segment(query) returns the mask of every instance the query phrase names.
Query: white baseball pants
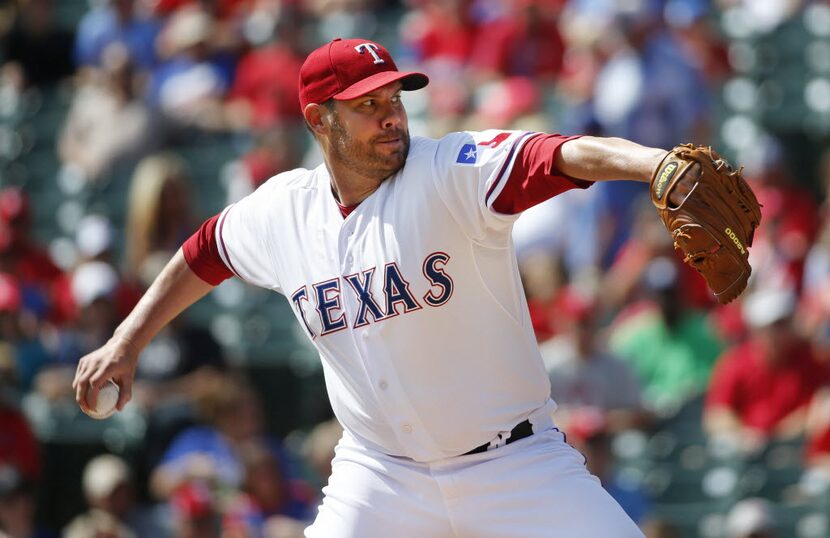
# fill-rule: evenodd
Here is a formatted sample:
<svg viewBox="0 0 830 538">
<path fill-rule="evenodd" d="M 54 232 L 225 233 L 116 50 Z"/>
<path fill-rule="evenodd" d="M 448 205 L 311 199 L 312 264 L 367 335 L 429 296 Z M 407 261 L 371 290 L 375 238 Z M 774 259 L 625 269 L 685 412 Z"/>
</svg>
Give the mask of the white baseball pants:
<svg viewBox="0 0 830 538">
<path fill-rule="evenodd" d="M 564 441 L 564 437 L 557 429 L 549 429 L 513 443 L 482 453 L 425 463 L 389 456 L 364 447 L 347 433 L 338 445 L 328 485 L 323 490 L 324 498 L 315 521 L 304 533 L 308 538 L 644 538 L 642 532 L 585 467 L 583 456 Z"/>
</svg>

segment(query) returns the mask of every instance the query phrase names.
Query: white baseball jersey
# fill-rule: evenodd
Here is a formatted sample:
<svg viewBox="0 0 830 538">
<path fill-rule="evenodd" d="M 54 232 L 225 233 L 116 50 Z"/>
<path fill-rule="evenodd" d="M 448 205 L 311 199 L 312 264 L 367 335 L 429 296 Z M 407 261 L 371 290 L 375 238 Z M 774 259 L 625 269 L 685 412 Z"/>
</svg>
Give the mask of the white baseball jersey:
<svg viewBox="0 0 830 538">
<path fill-rule="evenodd" d="M 245 281 L 284 294 L 321 356 L 329 397 L 337 418 L 354 437 L 381 452 L 424 462 L 462 454 L 506 432 L 535 412 L 553 412 L 549 382 L 535 340 L 511 242 L 511 227 L 518 215 L 500 215 L 490 207 L 510 174 L 518 150 L 534 133 L 488 131 L 451 134 L 439 140 L 413 137 L 406 164 L 344 218 L 332 193 L 330 176 L 324 164 L 312 170 L 298 169 L 273 177 L 255 192 L 221 212 L 215 230 L 219 253 L 226 266 Z"/>
</svg>

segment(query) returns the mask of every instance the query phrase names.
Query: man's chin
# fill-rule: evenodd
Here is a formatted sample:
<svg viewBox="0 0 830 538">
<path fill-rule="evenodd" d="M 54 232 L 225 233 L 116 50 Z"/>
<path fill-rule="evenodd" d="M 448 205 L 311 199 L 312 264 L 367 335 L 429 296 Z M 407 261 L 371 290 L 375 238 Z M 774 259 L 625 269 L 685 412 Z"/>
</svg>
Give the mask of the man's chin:
<svg viewBox="0 0 830 538">
<path fill-rule="evenodd" d="M 389 174 L 393 174 L 399 171 L 404 165 L 406 161 L 408 150 L 408 148 L 403 148 L 385 156 L 379 161 L 384 164 L 384 168 L 390 171 Z"/>
<path fill-rule="evenodd" d="M 390 163 L 391 170 L 390 175 L 396 173 L 401 170 L 404 166 L 406 162 L 406 155 L 403 153 L 401 153 L 398 159 L 395 160 L 394 163 Z"/>
</svg>

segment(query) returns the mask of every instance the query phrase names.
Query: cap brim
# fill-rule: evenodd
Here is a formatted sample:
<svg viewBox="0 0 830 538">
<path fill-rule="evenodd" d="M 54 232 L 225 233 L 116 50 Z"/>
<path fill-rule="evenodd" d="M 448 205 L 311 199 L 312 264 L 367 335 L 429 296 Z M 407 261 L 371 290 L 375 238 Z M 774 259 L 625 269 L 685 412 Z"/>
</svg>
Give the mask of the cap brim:
<svg viewBox="0 0 830 538">
<path fill-rule="evenodd" d="M 384 71 L 370 76 L 350 86 L 344 90 L 334 95 L 333 98 L 337 100 L 349 100 L 362 96 L 390 83 L 397 81 L 401 81 L 403 90 L 408 91 L 418 90 L 424 87 L 429 83 L 429 79 L 425 74 L 414 72 Z"/>
</svg>

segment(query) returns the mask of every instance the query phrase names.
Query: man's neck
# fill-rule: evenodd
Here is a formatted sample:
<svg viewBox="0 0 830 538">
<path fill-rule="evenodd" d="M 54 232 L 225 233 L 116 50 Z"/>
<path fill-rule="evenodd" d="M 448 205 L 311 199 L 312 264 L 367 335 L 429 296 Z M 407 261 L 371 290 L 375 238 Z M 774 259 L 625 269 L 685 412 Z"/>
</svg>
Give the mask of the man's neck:
<svg viewBox="0 0 830 538">
<path fill-rule="evenodd" d="M 380 180 L 368 178 L 354 171 L 341 167 L 333 167 L 330 162 L 325 162 L 329 173 L 333 195 L 340 205 L 347 207 L 356 206 L 378 189 L 385 179 Z"/>
</svg>

